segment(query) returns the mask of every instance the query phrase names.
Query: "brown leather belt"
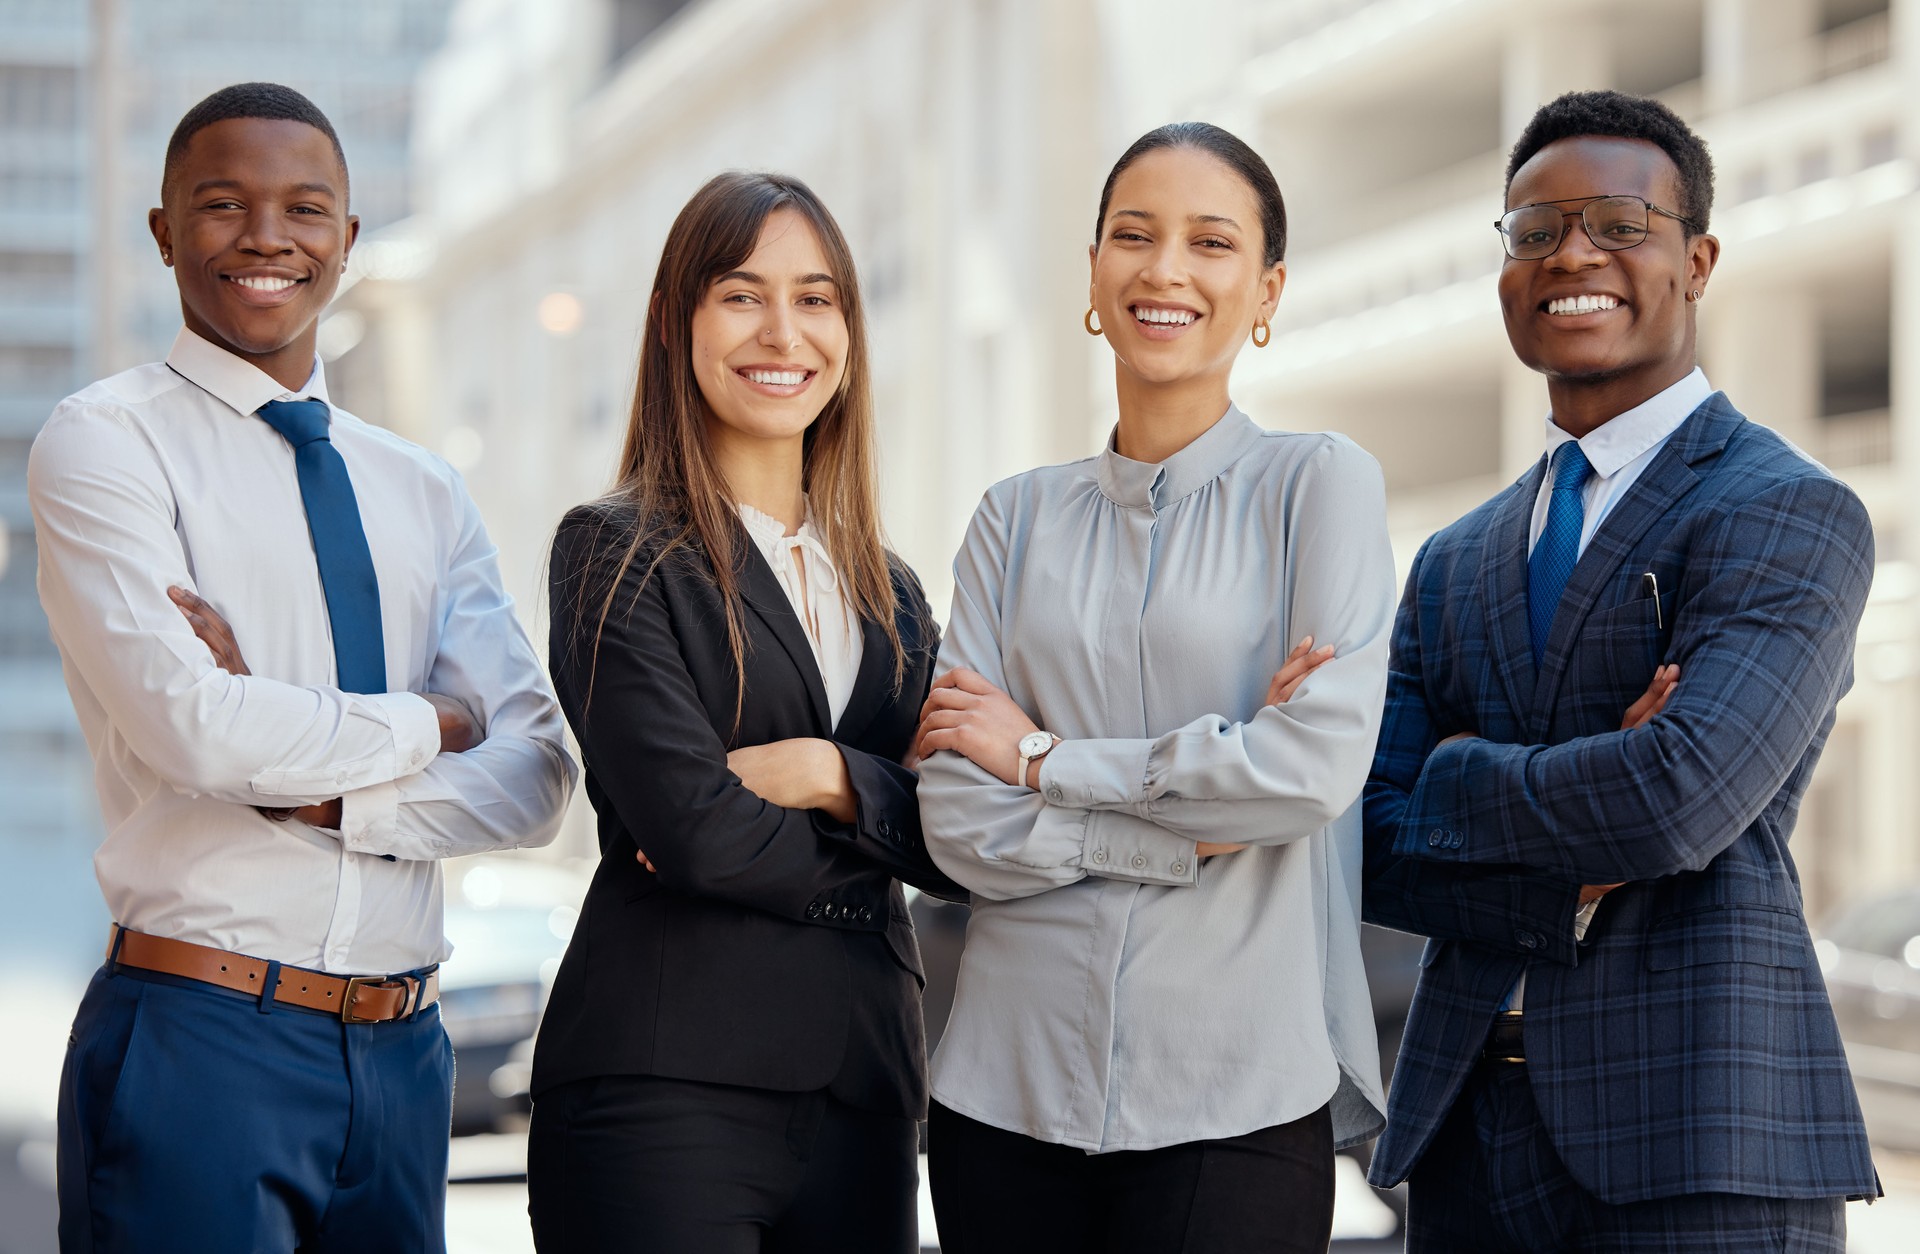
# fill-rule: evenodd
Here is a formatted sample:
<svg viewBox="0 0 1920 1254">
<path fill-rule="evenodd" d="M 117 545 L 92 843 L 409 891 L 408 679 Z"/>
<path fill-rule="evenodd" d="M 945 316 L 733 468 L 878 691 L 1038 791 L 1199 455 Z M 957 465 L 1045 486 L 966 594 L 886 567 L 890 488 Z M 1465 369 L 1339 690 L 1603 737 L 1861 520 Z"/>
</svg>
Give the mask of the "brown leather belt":
<svg viewBox="0 0 1920 1254">
<path fill-rule="evenodd" d="M 1484 1047 L 1482 1056 L 1485 1061 L 1505 1063 L 1524 1063 L 1523 1032 L 1523 1011 L 1502 1011 L 1496 1013 Z"/>
<path fill-rule="evenodd" d="M 275 1002 L 336 1015 L 349 1024 L 391 1022 L 436 1004 L 439 991 L 437 970 L 424 976 L 334 976 L 282 965 L 273 992 Z M 265 988 L 272 965 L 268 961 L 184 941 L 130 931 L 115 925 L 110 933 L 108 959 L 121 965 L 182 977 L 257 996 Z"/>
</svg>

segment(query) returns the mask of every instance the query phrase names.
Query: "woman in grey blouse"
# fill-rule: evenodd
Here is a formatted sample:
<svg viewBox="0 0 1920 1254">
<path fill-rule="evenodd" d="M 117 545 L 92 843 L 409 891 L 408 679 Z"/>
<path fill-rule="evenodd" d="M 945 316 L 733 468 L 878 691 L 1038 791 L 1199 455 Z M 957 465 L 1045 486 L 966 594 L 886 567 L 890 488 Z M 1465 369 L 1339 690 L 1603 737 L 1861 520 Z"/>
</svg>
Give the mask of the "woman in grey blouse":
<svg viewBox="0 0 1920 1254">
<path fill-rule="evenodd" d="M 922 815 L 933 861 L 974 894 L 955 1005 L 935 1061 L 931 1177 L 943 1249 L 956 1252 L 1325 1250 L 1331 1227 L 1334 1148 L 1373 1136 L 1384 1121 L 1374 1032 L 1358 944 L 1360 837 L 1357 806 L 1381 716 L 1394 589 L 1381 474 L 1374 460 L 1342 436 L 1264 431 L 1229 402 L 1228 377 L 1244 335 L 1263 346 L 1284 279 L 1285 210 L 1270 170 L 1248 146 L 1217 127 L 1180 123 L 1144 135 L 1117 163 L 1101 196 L 1086 327 L 1114 350 L 1120 419 L 1099 457 L 1021 474 L 987 492 L 956 559 L 953 616 L 920 732 Z"/>
</svg>

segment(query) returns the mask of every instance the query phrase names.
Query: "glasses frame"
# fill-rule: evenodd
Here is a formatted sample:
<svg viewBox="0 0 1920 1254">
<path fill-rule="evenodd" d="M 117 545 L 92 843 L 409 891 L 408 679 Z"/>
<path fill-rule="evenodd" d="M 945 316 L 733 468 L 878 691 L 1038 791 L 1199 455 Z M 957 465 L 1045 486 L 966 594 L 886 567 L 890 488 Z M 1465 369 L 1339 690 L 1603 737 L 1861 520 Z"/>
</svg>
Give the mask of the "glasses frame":
<svg viewBox="0 0 1920 1254">
<path fill-rule="evenodd" d="M 1571 226 L 1565 219 L 1578 216 L 1585 234 L 1596 249 L 1609 252 L 1625 251 L 1645 243 L 1651 232 L 1628 244 L 1618 245 L 1604 241 L 1595 235 L 1592 223 L 1586 217 L 1587 211 L 1595 204 L 1609 200 L 1629 200 L 1639 202 L 1649 215 L 1656 214 L 1672 219 L 1697 232 L 1701 229 L 1690 218 L 1633 194 L 1605 194 L 1597 196 L 1531 203 L 1510 209 L 1492 224 L 1501 238 L 1506 257 L 1518 261 L 1543 261 L 1555 256 L 1571 233 Z M 1560 236 L 1550 251 L 1534 257 L 1519 257 L 1514 254 L 1512 240 L 1506 228 L 1507 218 L 1526 209 L 1550 207 L 1555 204 L 1571 203 L 1576 200 L 1584 202 L 1578 210 L 1561 211 L 1562 227 Z"/>
</svg>

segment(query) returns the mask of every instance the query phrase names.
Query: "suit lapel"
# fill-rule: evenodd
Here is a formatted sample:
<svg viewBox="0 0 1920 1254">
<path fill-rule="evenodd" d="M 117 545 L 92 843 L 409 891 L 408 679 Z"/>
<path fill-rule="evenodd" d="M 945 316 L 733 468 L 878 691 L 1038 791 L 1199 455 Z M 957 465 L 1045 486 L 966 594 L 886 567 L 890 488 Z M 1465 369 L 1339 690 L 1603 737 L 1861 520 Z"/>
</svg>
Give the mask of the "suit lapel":
<svg viewBox="0 0 1920 1254">
<path fill-rule="evenodd" d="M 851 743 L 864 732 L 892 691 L 893 670 L 892 666 L 893 652 L 885 633 L 877 623 L 863 619 L 861 623 L 862 637 L 862 654 L 856 678 L 838 725 L 834 730 L 835 739 Z"/>
<path fill-rule="evenodd" d="M 1493 666 L 1502 681 L 1516 723 L 1524 725 L 1534 700 L 1536 682 L 1528 625 L 1528 539 L 1534 504 L 1546 469 L 1544 458 L 1509 491 L 1508 499 L 1496 510 L 1487 539 L 1488 547 L 1482 569 L 1482 600 L 1485 608 Z"/>
<path fill-rule="evenodd" d="M 1701 480 L 1693 464 L 1719 452 L 1740 422 L 1744 421 L 1719 392 L 1714 394 L 1690 415 L 1602 522 L 1574 569 L 1557 610 L 1536 685 L 1528 725 L 1536 743 L 1545 737 L 1559 687 L 1586 619 L 1644 534 Z"/>
<path fill-rule="evenodd" d="M 740 539 L 746 551 L 741 590 L 742 597 L 787 653 L 806 688 L 820 734 L 829 735 L 832 725 L 829 702 L 818 665 L 802 625 L 778 579 L 755 544 L 742 528 Z"/>
</svg>

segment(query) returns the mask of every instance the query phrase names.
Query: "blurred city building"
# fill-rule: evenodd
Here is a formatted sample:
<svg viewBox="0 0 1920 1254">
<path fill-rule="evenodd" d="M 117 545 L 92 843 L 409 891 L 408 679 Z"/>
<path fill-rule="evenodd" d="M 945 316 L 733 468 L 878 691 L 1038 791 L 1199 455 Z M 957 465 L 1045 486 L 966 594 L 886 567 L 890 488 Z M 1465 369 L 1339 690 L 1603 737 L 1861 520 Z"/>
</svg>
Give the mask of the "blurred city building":
<svg viewBox="0 0 1920 1254">
<path fill-rule="evenodd" d="M 408 215 L 413 84 L 423 58 L 444 39 L 449 0 L 330 0 L 325 4 L 251 3 L 240 0 L 0 0 L 0 797 L 6 798 L 0 836 L 16 838 L 23 853 L 71 862 L 59 847 L 76 844 L 90 854 L 100 828 L 89 763 L 34 590 L 34 543 L 23 483 L 28 447 L 58 400 L 97 378 L 164 355 L 180 323 L 177 294 L 146 227 L 147 210 L 158 203 L 164 147 L 175 123 L 189 106 L 220 86 L 253 78 L 286 82 L 309 94 L 334 121 L 353 167 L 353 208 L 371 230 Z"/>
<path fill-rule="evenodd" d="M 443 452 L 469 475 L 536 633 L 544 546 L 562 509 L 605 488 L 626 415 L 649 283 L 670 217 L 720 167 L 773 167 L 806 177 L 836 211 L 853 242 L 870 304 L 887 517 L 894 540 L 944 606 L 947 562 L 984 487 L 1027 466 L 1093 452 L 1112 418 L 1107 352 L 1079 328 L 1099 181 L 1124 144 L 1155 123 L 1190 116 L 1217 121 L 1251 138 L 1276 167 L 1292 216 L 1288 287 L 1271 347 L 1243 353 L 1235 396 L 1263 424 L 1348 432 L 1384 463 L 1396 551 L 1404 565 L 1425 536 L 1497 490 L 1538 456 L 1546 390 L 1508 351 L 1494 295 L 1504 154 L 1534 108 L 1565 89 L 1605 86 L 1660 95 L 1705 134 L 1717 159 L 1719 194 L 1713 226 L 1726 248 L 1701 312 L 1703 362 L 1714 384 L 1848 479 L 1873 511 L 1881 565 L 1857 660 L 1857 681 L 1805 806 L 1795 845 L 1815 917 L 1858 888 L 1919 874 L 1920 622 L 1920 163 L 1920 0 L 1195 0 L 1174 14 L 1142 0 L 960 0 L 929 6 L 878 0 L 798 0 L 774 9 L 750 1 L 460 0 L 448 46 L 426 65 L 417 102 L 417 213 L 363 243 L 338 313 L 358 343 L 340 362 L 361 408 Z"/>
</svg>

